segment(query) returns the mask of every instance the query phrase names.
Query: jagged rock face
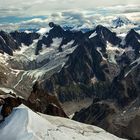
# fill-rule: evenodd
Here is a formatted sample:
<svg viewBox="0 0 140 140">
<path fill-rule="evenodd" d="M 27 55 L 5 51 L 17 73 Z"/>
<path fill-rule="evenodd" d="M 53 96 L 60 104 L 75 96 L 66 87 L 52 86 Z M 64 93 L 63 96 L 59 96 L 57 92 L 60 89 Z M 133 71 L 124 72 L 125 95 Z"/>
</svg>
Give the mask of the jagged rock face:
<svg viewBox="0 0 140 140">
<path fill-rule="evenodd" d="M 29 107 L 36 111 L 46 114 L 50 115 L 63 117 L 67 117 L 67 116 L 63 110 L 59 101 L 55 95 L 50 95 L 46 92 L 41 89 L 38 84 L 39 84 L 37 81 L 33 87 L 33 90 L 26 103 Z"/>
<path fill-rule="evenodd" d="M 101 97 L 100 91 L 97 90 L 102 88 L 100 84 L 99 84 L 96 89 L 97 95 L 96 93 L 96 97 L 100 98 L 96 101 L 93 101 L 92 105 L 85 109 L 83 109 L 79 112 L 76 112 L 74 117 L 72 118 L 75 120 L 86 123 L 97 125 L 118 136 L 121 137 L 132 139 L 140 139 L 139 133 L 140 127 L 140 125 L 135 126 L 137 121 L 139 120 L 139 104 L 138 102 L 140 101 L 139 97 L 140 93 L 140 76 L 140 64 L 138 56 L 133 59 L 130 59 L 130 55 L 129 57 L 128 54 L 124 53 L 120 57 L 118 63 L 121 69 L 120 73 L 118 74 L 108 86 L 108 90 L 105 90 L 105 86 L 101 91 L 102 95 Z M 139 50 L 139 44 L 138 42 L 139 38 L 139 34 L 138 34 L 133 30 L 131 30 L 126 37 L 125 40 L 126 45 L 123 47 L 132 47 L 135 51 Z M 121 110 L 125 109 L 128 110 L 126 114 Z"/>
<path fill-rule="evenodd" d="M 116 55 L 116 60 L 121 69 L 123 69 L 123 67 L 127 67 L 134 61 L 138 58 L 140 57 L 140 52 L 139 54 L 140 48 L 140 44 L 139 39 L 140 41 L 140 35 L 133 29 L 131 29 L 127 34 L 126 36 L 120 45 L 120 47 L 124 49 L 123 52 L 124 53 L 120 56 L 121 55 L 117 56 Z"/>
<path fill-rule="evenodd" d="M 123 132 L 125 136 L 126 135 L 128 138 L 133 139 L 137 139 L 138 140 L 140 137 L 140 115 L 136 115 L 138 116 L 134 116 L 136 117 L 130 121 L 129 122 L 127 126 L 126 127 Z"/>
<path fill-rule="evenodd" d="M 10 95 L 0 95 L 0 101 L 1 99 L 0 103 L 1 101 L 0 107 L 2 104 L 1 114 L 3 118 L 3 119 L 11 114 L 11 113 L 13 109 L 13 108 L 19 106 L 22 102 L 24 100 L 19 97 L 13 96 L 9 94 Z"/>
<path fill-rule="evenodd" d="M 90 124 L 96 125 L 102 128 L 103 128 L 109 132 L 123 138 L 127 138 L 133 140 L 135 140 L 140 139 L 140 134 L 139 136 L 140 128 L 139 120 L 140 118 L 140 112 L 139 108 L 131 109 L 126 110 L 128 111 L 121 111 L 121 110 L 117 105 L 112 102 L 102 101 L 96 101 L 98 102 L 93 102 L 93 104 L 86 109 L 83 109 L 79 112 L 75 113 L 74 117 L 73 118 L 74 120 L 85 123 Z"/>
<path fill-rule="evenodd" d="M 130 109 L 129 109 L 118 114 L 113 116 L 114 117 L 113 122 L 114 120 L 113 126 L 114 124 L 114 128 L 110 132 L 119 136 L 122 137 L 133 140 L 139 140 L 140 138 L 140 126 L 139 122 L 140 118 L 140 112 L 139 108 L 132 108 Z M 115 127 L 117 128 L 118 132 L 116 133 Z"/>
<path fill-rule="evenodd" d="M 128 33 L 125 39 L 126 44 L 125 45 L 124 47 L 129 47 L 130 46 L 135 50 L 136 58 L 138 57 L 140 49 L 140 44 L 139 39 L 140 41 L 140 36 L 137 32 L 136 33 L 134 29 L 131 29 Z"/>
<path fill-rule="evenodd" d="M 46 107 L 46 109 L 44 113 L 50 115 L 54 116 L 58 116 L 68 118 L 68 117 L 62 109 L 62 108 L 59 107 L 52 103 L 50 105 L 49 103 Z"/>
<path fill-rule="evenodd" d="M 119 46 L 121 42 L 121 39 L 118 37 L 117 37 L 116 33 L 111 31 L 107 28 L 101 25 L 99 25 L 92 31 L 88 31 L 90 32 L 85 33 L 85 37 L 86 36 L 90 37 L 90 35 L 95 34 L 94 36 L 89 39 L 95 44 L 95 47 L 100 47 L 102 50 L 103 56 L 105 52 L 106 54 L 106 50 L 107 44 L 108 42 L 115 46 L 117 45 Z"/>
<path fill-rule="evenodd" d="M 69 42 L 73 40 L 74 40 L 74 43 L 71 45 L 74 46 L 80 41 L 78 40 L 82 40 L 83 36 L 83 33 L 80 31 L 73 32 L 68 30 L 65 31 L 62 27 L 53 23 L 53 25 L 52 27 L 50 23 L 50 26 L 52 29 L 42 37 L 43 38 L 39 40 L 36 48 L 36 55 L 38 55 L 40 50 L 42 50 L 43 45 L 47 46 L 45 47 L 50 47 L 53 42 L 53 39 L 56 38 L 62 38 L 62 41 L 59 47 L 59 51 L 63 51 L 62 46 L 67 44 Z"/>
<path fill-rule="evenodd" d="M 62 78 L 62 76 L 63 74 L 64 76 L 63 80 L 61 79 L 59 81 L 58 81 L 62 86 L 65 85 L 69 84 L 71 81 L 71 80 L 77 83 L 77 82 L 88 83 L 91 77 L 94 77 L 94 74 L 97 78 L 98 79 L 104 81 L 105 79 L 105 75 L 102 70 L 102 67 L 108 67 L 106 66 L 101 66 L 102 58 L 100 54 L 98 53 L 94 47 L 94 44 L 91 44 L 87 42 L 86 42 L 81 45 L 79 45 L 77 49 L 71 55 L 68 61 L 65 66 L 60 73 L 61 77 L 60 78 Z M 66 73 L 70 73 L 67 75 L 71 78 L 68 82 L 66 78 L 68 78 L 66 74 Z"/>
<path fill-rule="evenodd" d="M 2 84 L 6 83 L 7 79 L 6 75 L 1 72 L 0 73 L 0 84 Z"/>
<path fill-rule="evenodd" d="M 27 46 L 31 45 L 33 42 L 33 40 L 38 39 L 40 35 L 37 33 L 30 33 L 22 32 L 14 31 L 16 32 L 11 32 L 10 35 L 15 39 L 19 46 L 21 46 L 22 43 Z"/>
<path fill-rule="evenodd" d="M 13 55 L 13 51 L 17 49 L 18 49 L 18 45 L 16 41 L 11 37 L 11 35 L 3 31 L 0 31 L 0 49 L 4 54 L 4 52 L 10 55 Z"/>
<path fill-rule="evenodd" d="M 122 55 L 117 58 L 116 59 L 117 62 L 120 67 L 122 68 L 127 66 L 130 65 L 131 61 L 131 60 L 128 55 L 124 52 Z"/>
<path fill-rule="evenodd" d="M 117 34 L 115 33 L 110 31 L 110 30 L 103 26 L 99 25 L 96 27 L 96 31 L 98 35 L 99 36 L 106 41 L 107 41 L 114 45 L 118 45 L 121 41 L 121 39 L 115 35 Z"/>
<path fill-rule="evenodd" d="M 74 44 L 71 45 L 72 48 L 75 44 L 77 47 L 72 54 L 69 55 L 69 59 L 68 60 L 64 66 L 60 71 L 61 72 L 56 73 L 48 79 L 44 79 L 40 86 L 41 87 L 48 92 L 51 93 L 55 94 L 56 93 L 58 97 L 61 102 L 71 101 L 79 98 L 92 97 L 94 93 L 94 88 L 93 83 L 97 81 L 105 82 L 105 81 L 109 82 L 106 85 L 112 80 L 115 74 L 113 76 L 113 72 L 111 75 L 111 70 L 115 73 L 116 69 L 115 64 L 114 66 L 108 65 L 108 61 L 103 58 L 102 53 L 103 53 L 104 56 L 106 53 L 106 48 L 107 42 L 109 42 L 113 45 L 118 45 L 121 41 L 121 39 L 117 37 L 115 33 L 112 32 L 108 29 L 102 26 L 101 25 L 96 27 L 95 30 L 86 33 L 78 32 L 64 31 L 60 26 L 52 24 L 54 25 L 46 37 L 46 34 L 38 43 L 37 49 L 39 46 L 46 45 L 46 47 L 50 47 L 51 42 L 52 44 L 52 39 L 56 37 L 60 37 L 63 38 L 61 43 L 59 47 L 67 43 L 72 40 L 74 40 Z M 96 32 L 95 36 L 91 38 L 88 37 L 93 33 Z M 97 49 L 98 47 L 102 48 L 102 52 L 99 52 Z M 38 51 L 42 49 L 41 47 Z"/>
<path fill-rule="evenodd" d="M 81 43 L 83 44 L 79 46 L 70 57 L 65 67 L 67 67 L 67 71 L 70 73 L 73 80 L 73 81 L 77 82 L 88 83 L 91 77 L 94 77 L 94 74 L 97 78 L 98 79 L 102 81 L 105 81 L 105 75 L 103 71 L 103 68 L 107 67 L 106 61 L 102 66 L 101 63 L 103 60 L 100 54 L 98 53 L 94 47 L 94 44 L 93 44 L 89 42 L 84 42 L 86 43 Z"/>
<path fill-rule="evenodd" d="M 67 101 L 70 100 L 70 101 L 77 98 L 77 96 L 81 96 L 82 98 L 88 96 L 86 97 L 90 97 L 94 94 L 92 94 L 93 91 L 91 83 L 91 78 L 96 77 L 95 79 L 99 80 L 100 81 L 106 81 L 108 73 L 109 73 L 108 68 L 107 62 L 103 60 L 99 52 L 94 48 L 94 44 L 93 44 L 90 42 L 84 42 L 76 48 L 74 52 L 70 55 L 69 59 L 65 65 L 61 70 L 59 73 L 57 73 L 50 77 L 50 79 L 44 80 L 42 84 L 44 89 L 51 93 L 55 93 L 56 92 L 61 102 Z M 82 94 L 83 92 L 83 95 L 79 95 Z M 88 91 L 89 93 L 86 92 Z"/>
<path fill-rule="evenodd" d="M 94 124 L 101 127 L 114 134 L 120 137 L 128 138 L 133 139 L 140 139 L 139 133 L 140 127 L 140 125 L 134 126 L 136 125 L 136 121 L 139 120 L 139 116 L 140 112 L 139 108 L 139 104 L 140 98 L 139 100 L 140 90 L 140 67 L 138 59 L 135 63 L 136 64 L 131 64 L 127 67 L 121 70 L 120 74 L 116 77 L 114 79 L 111 84 L 110 83 L 109 90 L 104 94 L 109 94 L 105 96 L 108 97 L 105 99 L 101 97 L 99 97 L 97 93 L 98 99 L 94 100 L 92 104 L 92 105 L 85 109 L 83 109 L 79 112 L 75 113 L 75 115 L 72 119 L 82 122 L 92 124 Z"/>
<path fill-rule="evenodd" d="M 124 68 L 117 77 L 115 77 L 111 85 L 110 92 L 111 96 L 116 100 L 117 100 L 118 104 L 122 106 L 130 105 L 129 104 L 129 103 L 136 99 L 139 95 L 140 91 L 140 82 L 139 78 L 140 74 L 140 65 L 138 63 L 140 62 L 135 62 L 135 64 L 131 64 L 127 67 Z"/>
<path fill-rule="evenodd" d="M 6 53 L 10 55 L 13 55 L 13 51 L 14 51 L 21 48 L 18 47 L 20 47 L 22 43 L 28 46 L 33 43 L 33 40 L 38 39 L 40 35 L 36 33 L 32 33 L 18 32 L 17 31 L 10 33 L 10 34 L 3 31 L 0 31 L 0 52 L 2 53 Z"/>
<path fill-rule="evenodd" d="M 74 120 L 85 123 L 95 125 L 97 125 L 105 129 L 109 129 L 110 128 L 112 124 L 111 125 L 112 121 L 112 116 L 116 113 L 118 112 L 118 108 L 117 107 L 114 103 L 107 101 L 100 101 L 100 99 L 99 98 L 95 98 L 93 101 L 92 105 L 85 109 L 83 109 L 79 112 L 76 112 L 73 118 Z"/>
</svg>

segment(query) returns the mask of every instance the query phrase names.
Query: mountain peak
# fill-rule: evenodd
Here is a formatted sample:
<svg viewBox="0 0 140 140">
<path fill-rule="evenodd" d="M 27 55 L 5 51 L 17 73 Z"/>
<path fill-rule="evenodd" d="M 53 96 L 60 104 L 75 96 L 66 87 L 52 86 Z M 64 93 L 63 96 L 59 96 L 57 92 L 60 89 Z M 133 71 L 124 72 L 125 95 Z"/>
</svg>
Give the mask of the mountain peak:
<svg viewBox="0 0 140 140">
<path fill-rule="evenodd" d="M 116 17 L 116 18 L 112 20 L 112 23 L 113 27 L 117 28 L 118 27 L 119 27 L 133 23 L 129 20 L 129 19 L 124 16 L 120 16 Z"/>
<path fill-rule="evenodd" d="M 135 35 L 133 36 L 139 36 L 139 34 L 133 29 L 131 29 L 128 33 L 128 35 L 133 35 L 131 36 Z"/>
<path fill-rule="evenodd" d="M 140 35 L 133 29 L 131 29 L 126 36 L 125 40 L 127 45 L 129 41 L 131 44 L 132 40 L 136 42 L 138 42 L 139 38 L 140 40 Z"/>
<path fill-rule="evenodd" d="M 108 29 L 104 26 L 102 25 L 97 25 L 95 29 L 97 32 L 104 30 Z"/>
<path fill-rule="evenodd" d="M 49 25 L 50 28 L 52 28 L 56 25 L 52 22 L 50 22 Z"/>
</svg>

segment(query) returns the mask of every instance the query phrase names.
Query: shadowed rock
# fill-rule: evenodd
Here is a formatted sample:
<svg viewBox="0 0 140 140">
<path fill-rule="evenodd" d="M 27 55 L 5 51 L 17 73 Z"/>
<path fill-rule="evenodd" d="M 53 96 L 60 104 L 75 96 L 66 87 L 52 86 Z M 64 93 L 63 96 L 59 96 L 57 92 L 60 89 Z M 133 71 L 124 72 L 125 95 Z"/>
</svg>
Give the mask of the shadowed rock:
<svg viewBox="0 0 140 140">
<path fill-rule="evenodd" d="M 36 111 L 50 115 L 63 117 L 67 117 L 67 116 L 63 110 L 59 101 L 55 95 L 51 95 L 46 92 L 39 87 L 39 83 L 37 82 L 36 82 L 33 87 L 33 90 L 31 94 L 28 99 L 27 104 L 30 108 Z"/>
<path fill-rule="evenodd" d="M 1 95 L 0 98 L 0 104 L 2 107 L 1 111 L 1 115 L 2 115 L 4 121 L 5 117 L 6 117 L 10 115 L 14 107 L 18 107 L 21 103 L 22 105 L 23 99 L 19 97 L 13 96 L 9 94 L 10 95 Z"/>
</svg>

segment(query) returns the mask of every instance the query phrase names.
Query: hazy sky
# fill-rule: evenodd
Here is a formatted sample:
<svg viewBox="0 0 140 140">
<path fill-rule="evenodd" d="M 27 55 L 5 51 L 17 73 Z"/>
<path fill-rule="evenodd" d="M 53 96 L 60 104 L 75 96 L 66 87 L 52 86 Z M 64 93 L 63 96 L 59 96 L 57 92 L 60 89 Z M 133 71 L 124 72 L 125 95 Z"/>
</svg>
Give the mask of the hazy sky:
<svg viewBox="0 0 140 140">
<path fill-rule="evenodd" d="M 61 10 L 82 9 L 89 9 L 99 7 L 103 7 L 117 5 L 129 5 L 134 4 L 138 5 L 140 4 L 140 0 L 0 0 L 0 16 L 7 16 L 11 15 L 15 16 L 17 15 L 21 16 L 28 15 L 45 15 L 45 13 L 49 11 L 52 12 Z"/>
</svg>

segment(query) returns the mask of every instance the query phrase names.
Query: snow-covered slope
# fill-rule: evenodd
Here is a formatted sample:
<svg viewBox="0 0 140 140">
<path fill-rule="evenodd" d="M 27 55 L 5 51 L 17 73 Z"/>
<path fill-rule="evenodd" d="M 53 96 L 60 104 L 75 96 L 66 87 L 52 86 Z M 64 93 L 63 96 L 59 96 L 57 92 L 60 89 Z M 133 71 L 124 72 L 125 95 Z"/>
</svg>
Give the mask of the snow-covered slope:
<svg viewBox="0 0 140 140">
<path fill-rule="evenodd" d="M 80 123 L 70 120 L 62 118 L 49 116 L 36 114 L 36 113 L 30 110 L 30 109 L 23 105 L 22 105 L 15 109 L 14 109 L 13 113 L 8 117 L 6 118 L 5 122 L 1 123 L 0 126 L 0 139 L 3 140 L 66 140 L 64 139 L 71 140 L 121 140 L 121 138 L 119 138 L 113 135 L 108 133 L 102 129 L 101 129 L 97 127 L 84 124 Z"/>
<path fill-rule="evenodd" d="M 37 80 L 41 80 L 52 75 L 55 72 L 60 71 L 63 66 L 67 60 L 69 58 L 66 56 L 70 54 L 75 50 L 76 46 L 71 47 L 71 46 L 74 42 L 74 40 L 69 41 L 67 44 L 61 46 L 63 51 L 60 52 L 58 49 L 62 41 L 62 38 L 53 38 L 52 41 L 53 41 L 50 45 L 50 47 L 45 47 L 45 45 L 43 46 L 38 55 L 35 55 L 36 46 L 39 39 L 44 35 L 42 31 L 46 32 L 46 29 L 39 29 L 42 34 L 40 38 L 38 39 L 33 40 L 32 44 L 28 46 L 22 43 L 21 44 L 20 49 L 16 50 L 13 52 L 13 56 L 9 56 L 8 54 L 4 53 L 4 55 L 0 53 L 0 65 L 6 67 L 8 75 L 10 72 L 10 76 L 6 75 L 8 76 L 7 81 L 9 81 L 9 83 L 5 85 L 1 85 L 7 88 L 13 88 L 17 90 L 22 92 L 25 96 L 26 99 L 30 93 L 32 89 L 33 83 Z M 25 90 L 24 85 L 27 85 Z M 4 72 L 6 73 L 6 69 Z"/>
</svg>

